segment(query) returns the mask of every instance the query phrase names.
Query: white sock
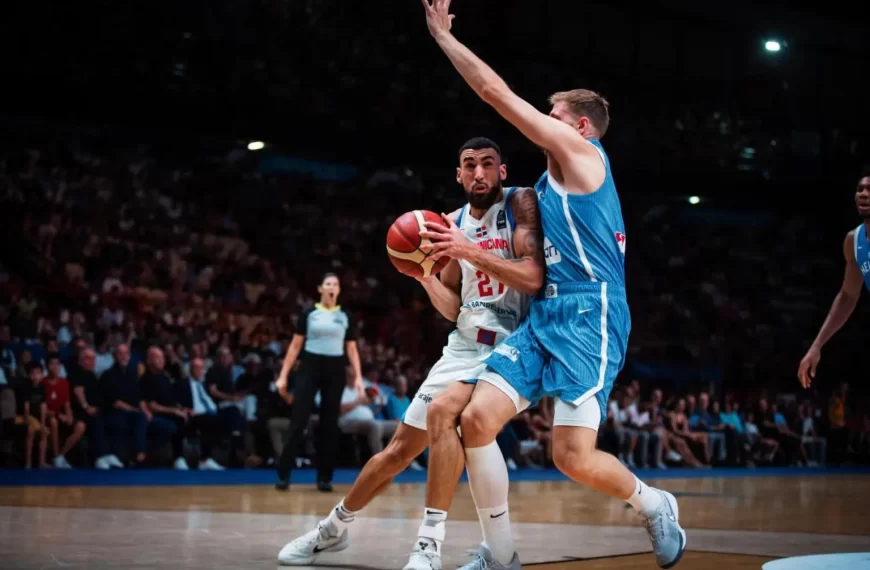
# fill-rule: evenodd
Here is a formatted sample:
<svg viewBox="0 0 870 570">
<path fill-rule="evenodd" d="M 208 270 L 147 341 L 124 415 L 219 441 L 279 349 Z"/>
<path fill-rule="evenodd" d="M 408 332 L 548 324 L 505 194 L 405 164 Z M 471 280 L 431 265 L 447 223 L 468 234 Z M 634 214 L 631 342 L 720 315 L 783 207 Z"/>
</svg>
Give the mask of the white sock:
<svg viewBox="0 0 870 570">
<path fill-rule="evenodd" d="M 645 516 L 648 517 L 655 513 L 661 506 L 664 500 L 663 496 L 657 489 L 649 487 L 635 476 L 636 482 L 636 487 L 634 492 L 626 501 L 636 510 Z"/>
<path fill-rule="evenodd" d="M 325 522 L 332 536 L 340 536 L 345 530 L 355 519 L 356 511 L 351 511 L 346 509 L 342 500 L 330 513 Z"/>
<path fill-rule="evenodd" d="M 424 544 L 434 548 L 439 557 L 441 554 L 441 545 L 445 538 L 446 534 L 446 527 L 447 511 L 426 507 L 424 510 L 424 517 L 418 533 L 418 540 L 422 545 Z"/>
<path fill-rule="evenodd" d="M 489 548 L 495 560 L 504 565 L 509 565 L 515 553 L 511 530 L 508 503 L 509 477 L 503 454 L 494 440 L 487 446 L 465 449 L 466 459 L 466 466 L 471 492 L 477 508 L 485 545 Z"/>
</svg>

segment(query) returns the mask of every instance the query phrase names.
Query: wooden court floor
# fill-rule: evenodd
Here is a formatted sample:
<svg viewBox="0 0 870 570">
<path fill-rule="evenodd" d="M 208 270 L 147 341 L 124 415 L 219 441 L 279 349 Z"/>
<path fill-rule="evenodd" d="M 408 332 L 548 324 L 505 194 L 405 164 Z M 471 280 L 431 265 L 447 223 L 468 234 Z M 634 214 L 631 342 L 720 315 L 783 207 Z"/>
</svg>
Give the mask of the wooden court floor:
<svg viewBox="0 0 870 570">
<path fill-rule="evenodd" d="M 339 486 L 333 494 L 319 494 L 309 486 L 300 486 L 285 494 L 265 485 L 239 486 L 131 487 L 0 487 L 0 559 L 22 570 L 34 568 L 189 568 L 194 569 L 275 568 L 277 552 L 287 541 L 308 530 L 340 500 L 347 486 Z M 790 556 L 870 551 L 870 478 L 863 476 L 816 476 L 677 479 L 650 482 L 674 493 L 679 501 L 681 523 L 688 533 L 688 550 L 679 566 L 680 570 L 760 569 L 765 562 Z M 615 501 L 569 482 L 518 482 L 511 485 L 511 518 L 517 547 L 526 568 L 543 570 L 620 569 L 656 569 L 646 535 L 634 511 Z M 415 536 L 423 505 L 424 487 L 419 484 L 393 485 L 367 509 L 351 528 L 352 544 L 347 551 L 322 556 L 317 564 L 331 568 L 402 569 Z M 468 488 L 463 483 L 451 510 L 444 553 L 445 570 L 467 562 L 465 550 L 474 548 L 481 538 Z"/>
</svg>

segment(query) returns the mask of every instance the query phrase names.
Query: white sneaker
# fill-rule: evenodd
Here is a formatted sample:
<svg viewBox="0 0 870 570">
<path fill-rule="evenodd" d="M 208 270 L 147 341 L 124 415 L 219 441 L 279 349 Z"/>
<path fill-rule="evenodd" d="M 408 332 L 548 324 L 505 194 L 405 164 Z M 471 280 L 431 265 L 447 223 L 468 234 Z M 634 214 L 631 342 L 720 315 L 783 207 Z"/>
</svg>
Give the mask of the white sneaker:
<svg viewBox="0 0 870 570">
<path fill-rule="evenodd" d="M 422 466 L 415 460 L 410 463 L 408 468 L 413 471 L 425 471 L 426 469 Z"/>
<path fill-rule="evenodd" d="M 322 552 L 338 552 L 347 548 L 350 542 L 347 529 L 339 536 L 331 536 L 325 524 L 321 521 L 317 528 L 294 540 L 283 547 L 278 556 L 279 564 L 287 566 L 307 566 L 312 564 Z"/>
<path fill-rule="evenodd" d="M 437 551 L 432 540 L 428 540 L 423 538 L 418 538 L 415 550 L 411 553 L 408 564 L 402 570 L 442 570 L 442 563 L 440 555 Z"/>
<path fill-rule="evenodd" d="M 95 468 L 101 470 L 108 470 L 112 467 L 108 460 L 106 456 L 98 458 L 95 462 Z"/>
<path fill-rule="evenodd" d="M 55 468 L 62 469 L 71 469 L 72 467 L 67 461 L 65 457 L 61 455 L 54 457 L 53 463 Z"/>
<path fill-rule="evenodd" d="M 180 457 L 176 459 L 174 465 L 174 469 L 179 470 L 185 471 L 189 470 L 189 466 L 184 457 Z"/>
<path fill-rule="evenodd" d="M 211 458 L 209 458 L 204 461 L 200 462 L 199 467 L 200 471 L 201 470 L 224 471 L 226 469 Z"/>
<path fill-rule="evenodd" d="M 506 465 L 509 471 L 514 471 L 518 469 L 518 467 L 516 463 L 512 458 L 508 458 L 506 461 Z"/>
<path fill-rule="evenodd" d="M 107 457 L 108 461 L 111 466 L 117 468 L 121 469 L 124 468 L 124 465 L 116 455 L 112 454 L 108 456 Z"/>
</svg>

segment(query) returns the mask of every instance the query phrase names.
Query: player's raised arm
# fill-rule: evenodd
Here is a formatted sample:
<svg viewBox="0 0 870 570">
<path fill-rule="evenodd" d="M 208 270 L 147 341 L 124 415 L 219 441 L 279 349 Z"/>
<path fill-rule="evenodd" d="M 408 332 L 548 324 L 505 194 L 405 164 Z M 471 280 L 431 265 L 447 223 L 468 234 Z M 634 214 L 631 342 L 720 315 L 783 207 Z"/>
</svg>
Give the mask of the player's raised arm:
<svg viewBox="0 0 870 570">
<path fill-rule="evenodd" d="M 605 177 L 604 167 L 597 150 L 567 123 L 543 113 L 511 91 L 505 81 L 490 67 L 453 36 L 450 32 L 453 16 L 449 14 L 450 0 L 422 0 L 430 32 L 438 44 L 471 88 L 487 103 L 522 132 L 530 141 L 550 152 L 564 169 L 569 182 L 567 191 L 575 190 L 579 193 L 595 192 Z"/>
<path fill-rule="evenodd" d="M 810 387 L 815 375 L 820 356 L 821 349 L 834 334 L 839 330 L 852 314 L 860 296 L 863 278 L 862 273 L 857 264 L 854 246 L 855 232 L 853 231 L 847 234 L 843 244 L 843 251 L 846 263 L 845 272 L 843 283 L 815 340 L 800 363 L 798 377 L 802 385 L 806 388 Z"/>
</svg>

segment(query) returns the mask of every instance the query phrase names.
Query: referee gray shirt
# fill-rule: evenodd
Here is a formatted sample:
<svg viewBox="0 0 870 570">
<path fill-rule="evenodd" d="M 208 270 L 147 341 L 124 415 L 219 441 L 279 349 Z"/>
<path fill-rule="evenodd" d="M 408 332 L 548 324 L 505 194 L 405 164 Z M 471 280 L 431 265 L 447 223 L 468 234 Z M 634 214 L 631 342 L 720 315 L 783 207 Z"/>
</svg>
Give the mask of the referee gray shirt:
<svg viewBox="0 0 870 570">
<path fill-rule="evenodd" d="M 305 337 L 304 352 L 315 355 L 340 357 L 345 355 L 345 342 L 357 340 L 355 324 L 351 316 L 339 306 L 329 309 L 318 303 L 311 308 L 301 313 L 298 319 L 296 333 Z"/>
</svg>

